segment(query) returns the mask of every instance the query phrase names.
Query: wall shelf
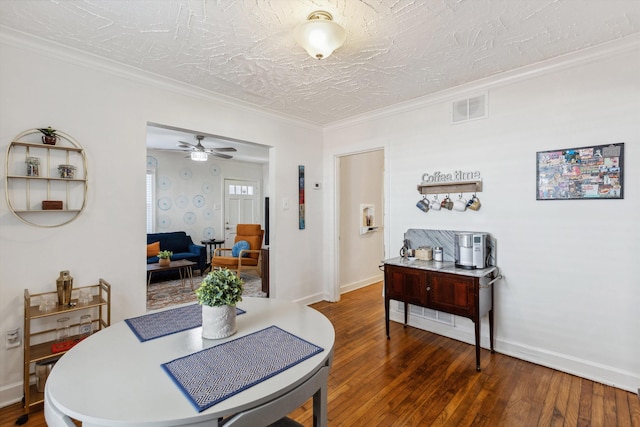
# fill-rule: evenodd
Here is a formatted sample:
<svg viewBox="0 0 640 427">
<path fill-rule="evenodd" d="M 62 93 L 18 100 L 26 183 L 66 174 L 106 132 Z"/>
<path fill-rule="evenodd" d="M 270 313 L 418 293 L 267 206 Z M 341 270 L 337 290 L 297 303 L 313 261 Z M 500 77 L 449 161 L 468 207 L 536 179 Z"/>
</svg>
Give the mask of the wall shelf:
<svg viewBox="0 0 640 427">
<path fill-rule="evenodd" d="M 482 192 L 482 181 L 459 181 L 457 182 L 452 182 L 428 184 L 419 184 L 417 187 L 418 192 L 423 195 L 430 194 L 439 194 L 462 193 L 473 193 Z"/>
<path fill-rule="evenodd" d="M 7 174 L 5 181 L 5 194 L 10 211 L 24 223 L 41 227 L 56 227 L 67 224 L 77 218 L 83 211 L 86 205 L 88 188 L 86 155 L 84 150 L 74 138 L 62 132 L 57 132 L 58 140 L 56 145 L 47 145 L 37 141 L 42 135 L 38 129 L 30 129 L 16 136 L 7 149 L 5 168 Z M 58 165 L 68 165 L 75 167 L 77 176 L 73 178 L 58 176 Z M 25 162 L 32 157 L 43 160 L 35 174 L 27 173 Z M 53 200 L 62 202 L 63 209 L 43 209 L 42 202 Z"/>
</svg>

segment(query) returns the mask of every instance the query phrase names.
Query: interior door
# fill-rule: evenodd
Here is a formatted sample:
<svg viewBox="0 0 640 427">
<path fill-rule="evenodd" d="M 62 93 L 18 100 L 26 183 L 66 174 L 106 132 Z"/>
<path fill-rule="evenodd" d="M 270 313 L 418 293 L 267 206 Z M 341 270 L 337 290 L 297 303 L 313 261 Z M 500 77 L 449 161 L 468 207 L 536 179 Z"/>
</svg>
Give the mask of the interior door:
<svg viewBox="0 0 640 427">
<path fill-rule="evenodd" d="M 225 215 L 224 219 L 225 223 L 225 247 L 231 248 L 234 244 L 237 224 L 257 224 L 261 223 L 259 213 L 259 193 L 256 181 L 237 180 L 225 179 L 225 201 L 224 205 Z"/>
</svg>

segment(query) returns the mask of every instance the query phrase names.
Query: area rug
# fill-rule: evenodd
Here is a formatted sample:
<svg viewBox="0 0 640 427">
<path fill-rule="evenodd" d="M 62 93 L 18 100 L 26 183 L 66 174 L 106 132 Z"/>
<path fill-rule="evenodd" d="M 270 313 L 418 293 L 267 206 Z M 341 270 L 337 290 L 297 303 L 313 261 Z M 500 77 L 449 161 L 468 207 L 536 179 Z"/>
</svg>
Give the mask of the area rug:
<svg viewBox="0 0 640 427">
<path fill-rule="evenodd" d="M 182 279 L 163 282 L 152 283 L 147 286 L 147 311 L 154 310 L 197 301 L 195 293 L 191 288 L 190 282 L 187 278 L 183 286 Z M 241 276 L 244 282 L 243 289 L 243 296 L 258 297 L 266 297 L 266 293 L 262 292 L 261 287 L 262 283 L 260 277 L 242 273 Z M 193 276 L 194 290 L 198 287 L 203 278 L 202 276 Z"/>
<path fill-rule="evenodd" d="M 281 372 L 323 351 L 323 349 L 275 326 L 271 326 L 265 329 L 166 363 L 161 365 L 193 405 L 200 412 L 250 387 L 276 375 Z"/>
</svg>

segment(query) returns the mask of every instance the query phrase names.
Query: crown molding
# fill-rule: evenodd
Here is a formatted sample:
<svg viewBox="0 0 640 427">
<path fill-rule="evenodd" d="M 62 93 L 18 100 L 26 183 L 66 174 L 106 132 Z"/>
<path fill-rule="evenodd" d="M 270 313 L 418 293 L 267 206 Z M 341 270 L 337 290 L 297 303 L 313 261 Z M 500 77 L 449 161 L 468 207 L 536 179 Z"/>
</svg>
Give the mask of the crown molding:
<svg viewBox="0 0 640 427">
<path fill-rule="evenodd" d="M 262 107 L 166 77 L 70 47 L 0 25 L 0 44 L 33 52 L 33 53 L 103 72 L 140 83 L 148 84 L 157 88 L 218 104 L 222 106 L 248 113 L 261 115 L 268 119 L 273 120 L 283 121 L 293 125 L 316 131 L 322 131 L 322 125 L 287 115 Z"/>
<path fill-rule="evenodd" d="M 374 121 L 417 110 L 431 105 L 463 98 L 478 92 L 485 92 L 491 89 L 504 86 L 590 63 L 599 60 L 640 49 L 640 32 L 620 39 L 586 48 L 537 63 L 498 74 L 408 101 L 342 120 L 327 124 L 323 127 L 324 131 L 334 130 L 348 127 L 370 121 Z M 635 54 L 640 57 L 640 53 Z"/>
</svg>

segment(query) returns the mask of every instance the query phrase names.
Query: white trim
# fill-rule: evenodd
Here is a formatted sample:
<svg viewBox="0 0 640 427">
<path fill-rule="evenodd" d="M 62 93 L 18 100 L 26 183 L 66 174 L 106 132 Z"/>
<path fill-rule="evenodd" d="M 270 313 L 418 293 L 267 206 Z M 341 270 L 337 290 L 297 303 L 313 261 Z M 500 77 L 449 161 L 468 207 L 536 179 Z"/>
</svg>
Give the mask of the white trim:
<svg viewBox="0 0 640 427">
<path fill-rule="evenodd" d="M 617 369 L 613 367 L 592 362 L 588 360 L 525 345 L 525 344 L 506 341 L 495 338 L 494 349 L 498 353 L 577 376 L 634 393 L 637 393 L 637 386 L 640 382 L 640 375 L 627 371 Z M 423 318 L 409 314 L 408 325 L 473 345 L 475 345 L 475 334 L 472 322 L 468 319 L 456 316 L 455 321 L 456 326 L 452 327 Z M 483 318 L 481 322 L 481 332 L 480 343 L 482 348 L 489 350 L 489 329 L 487 319 Z M 390 319 L 395 322 L 404 323 L 404 314 L 394 308 L 392 303 L 390 311 Z M 483 354 L 481 358 L 481 366 L 485 366 L 487 355 Z M 390 339 L 394 340 L 394 334 L 391 332 Z"/>
<path fill-rule="evenodd" d="M 640 34 L 634 34 L 624 38 L 553 58 L 548 60 L 501 73 L 496 75 L 466 83 L 456 87 L 448 89 L 398 104 L 331 123 L 324 126 L 325 131 L 349 127 L 360 123 L 374 121 L 423 108 L 430 105 L 451 101 L 457 98 L 468 97 L 467 93 L 476 93 L 489 90 L 494 88 L 508 85 L 555 72 L 579 66 L 624 52 L 640 48 Z"/>
<path fill-rule="evenodd" d="M 23 390 L 22 381 L 18 382 L 15 382 L 2 387 L 0 387 L 0 409 L 10 405 L 20 402 L 22 398 L 23 394 Z"/>
<path fill-rule="evenodd" d="M 383 281 L 384 277 L 382 273 L 381 274 L 374 276 L 345 285 L 340 286 L 340 294 L 348 293 L 349 292 Z"/>
<path fill-rule="evenodd" d="M 263 107 L 233 98 L 147 71 L 127 65 L 67 46 L 8 28 L 0 24 L 0 43 L 9 46 L 32 51 L 38 54 L 103 72 L 129 80 L 144 83 L 154 87 L 175 93 L 211 102 L 245 112 L 279 120 L 316 131 L 323 129 L 320 125 L 295 117 L 271 110 L 267 107 Z"/>
</svg>

